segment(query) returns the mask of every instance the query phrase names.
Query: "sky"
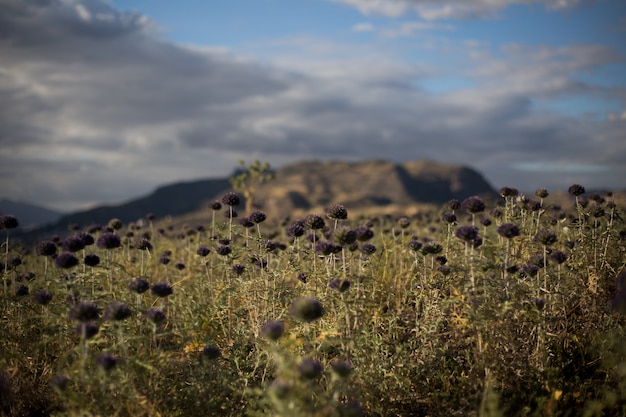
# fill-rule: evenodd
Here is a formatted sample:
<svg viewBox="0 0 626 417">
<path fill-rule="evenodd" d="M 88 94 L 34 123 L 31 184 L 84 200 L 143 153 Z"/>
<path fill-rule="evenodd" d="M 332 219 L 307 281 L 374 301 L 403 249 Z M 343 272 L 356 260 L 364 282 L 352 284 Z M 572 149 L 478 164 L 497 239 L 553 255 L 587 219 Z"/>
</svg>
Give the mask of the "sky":
<svg viewBox="0 0 626 417">
<path fill-rule="evenodd" d="M 240 161 L 267 160 L 274 168 L 304 160 L 350 160 L 384 159 L 396 162 L 424 159 L 469 166 L 480 172 L 495 189 L 508 185 L 529 193 L 540 187 L 556 191 L 578 182 L 587 188 L 626 189 L 626 2 L 619 0 L 279 0 L 0 0 L 0 197 L 70 212 L 102 204 L 115 204 L 146 195 L 161 185 L 182 181 L 230 176 Z"/>
</svg>

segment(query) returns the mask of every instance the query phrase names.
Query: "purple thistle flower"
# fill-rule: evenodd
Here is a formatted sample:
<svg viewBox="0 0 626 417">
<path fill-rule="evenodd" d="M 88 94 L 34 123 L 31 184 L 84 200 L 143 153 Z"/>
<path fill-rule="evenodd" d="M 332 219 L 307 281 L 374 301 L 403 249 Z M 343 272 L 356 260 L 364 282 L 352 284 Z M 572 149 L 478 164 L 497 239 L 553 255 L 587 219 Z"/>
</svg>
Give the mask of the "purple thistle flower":
<svg viewBox="0 0 626 417">
<path fill-rule="evenodd" d="M 491 219 L 487 217 L 483 217 L 480 219 L 480 223 L 484 226 L 487 227 L 491 225 L 492 223 Z"/>
<path fill-rule="evenodd" d="M 47 240 L 46 241 L 42 241 L 37 244 L 36 249 L 36 254 L 39 256 L 53 256 L 57 254 L 57 247 L 55 243 L 51 241 Z"/>
<path fill-rule="evenodd" d="M 63 250 L 65 251 L 74 253 L 79 251 L 85 248 L 85 246 L 84 242 L 81 238 L 74 236 L 75 237 L 70 237 L 64 240 L 62 246 Z"/>
<path fill-rule="evenodd" d="M 88 266 L 93 267 L 97 266 L 100 262 L 100 259 L 98 255 L 94 254 L 89 254 L 84 257 L 84 264 Z"/>
<path fill-rule="evenodd" d="M 249 217 L 244 217 L 239 220 L 239 223 L 242 227 L 249 228 L 253 227 L 256 224 L 252 222 Z"/>
<path fill-rule="evenodd" d="M 534 241 L 538 242 L 545 246 L 551 245 L 557 242 L 557 237 L 554 231 L 550 229 L 545 228 L 539 230 L 534 237 Z"/>
<path fill-rule="evenodd" d="M 260 332 L 261 336 L 267 339 L 272 341 L 276 341 L 282 337 L 285 331 L 285 327 L 283 321 L 269 321 L 264 324 L 261 328 Z"/>
<path fill-rule="evenodd" d="M 253 223 L 257 224 L 261 223 L 266 220 L 266 214 L 260 211 L 252 211 L 254 212 L 250 213 L 249 218 Z"/>
<path fill-rule="evenodd" d="M 365 243 L 361 245 L 361 252 L 366 255 L 369 256 L 370 256 L 375 253 L 377 249 L 375 245 L 369 243 Z"/>
<path fill-rule="evenodd" d="M 335 289 L 342 293 L 346 291 L 350 288 L 351 284 L 352 283 L 348 280 L 343 280 L 339 278 L 332 280 L 329 284 L 329 288 Z"/>
<path fill-rule="evenodd" d="M 222 198 L 221 202 L 226 205 L 231 207 L 240 205 L 240 197 L 234 192 L 227 192 Z"/>
<path fill-rule="evenodd" d="M 476 196 L 472 196 L 465 199 L 461 204 L 461 208 L 466 211 L 473 214 L 479 213 L 484 211 L 486 207 L 484 201 L 480 198 Z"/>
<path fill-rule="evenodd" d="M 298 366 L 298 370 L 301 378 L 303 379 L 310 380 L 318 379 L 322 375 L 323 371 L 323 367 L 321 363 L 315 359 L 309 358 L 304 358 Z"/>
<path fill-rule="evenodd" d="M 415 239 L 410 240 L 407 245 L 412 251 L 417 252 L 422 248 L 423 244 L 419 241 Z"/>
<path fill-rule="evenodd" d="M 145 238 L 140 238 L 135 242 L 135 247 L 140 250 L 152 251 L 153 247 L 153 246 L 149 240 Z"/>
<path fill-rule="evenodd" d="M 71 380 L 65 375 L 61 374 L 57 374 L 52 377 L 50 381 L 50 385 L 54 388 L 60 391 L 64 391 L 67 387 L 69 384 Z"/>
<path fill-rule="evenodd" d="M 159 263 L 165 265 L 169 264 L 171 260 L 169 256 L 165 255 L 161 255 L 159 259 Z"/>
<path fill-rule="evenodd" d="M 155 284 L 151 287 L 151 291 L 153 295 L 163 298 L 168 296 L 172 294 L 173 292 L 173 287 L 169 284 L 166 282 L 160 282 Z"/>
<path fill-rule="evenodd" d="M 398 226 L 402 229 L 404 229 L 410 226 L 410 220 L 406 217 L 399 217 L 396 222 Z"/>
<path fill-rule="evenodd" d="M 230 254 L 232 251 L 229 245 L 221 245 L 216 248 L 216 253 L 217 253 L 222 256 L 226 256 Z"/>
<path fill-rule="evenodd" d="M 140 294 L 146 292 L 150 287 L 149 282 L 144 279 L 140 277 L 135 277 L 137 278 L 133 278 L 129 284 L 129 290 L 138 294 Z"/>
<path fill-rule="evenodd" d="M 457 217 L 454 213 L 450 212 L 445 212 L 442 216 L 442 220 L 447 223 L 449 224 L 453 224 L 457 221 Z"/>
<path fill-rule="evenodd" d="M 210 253 L 210 249 L 208 247 L 204 246 L 200 246 L 197 250 L 196 252 L 199 256 L 204 257 L 205 257 Z"/>
<path fill-rule="evenodd" d="M 95 324 L 90 322 L 80 322 L 75 328 L 75 333 L 86 338 L 86 339 L 90 339 L 97 335 L 99 331 L 99 327 Z"/>
<path fill-rule="evenodd" d="M 422 254 L 425 255 L 436 254 L 442 252 L 443 248 L 442 245 L 437 242 L 429 242 L 423 246 L 422 250 Z"/>
<path fill-rule="evenodd" d="M 556 263 L 560 265 L 564 263 L 568 258 L 567 254 L 561 251 L 555 250 L 557 251 L 554 251 L 550 254 L 550 258 Z"/>
<path fill-rule="evenodd" d="M 213 201 L 213 202 L 209 204 L 209 206 L 213 211 L 217 211 L 221 210 L 222 206 L 221 202 L 219 201 Z"/>
<path fill-rule="evenodd" d="M 79 261 L 77 257 L 73 254 L 68 252 L 64 252 L 55 258 L 55 265 L 60 268 L 65 269 L 69 269 L 78 265 Z"/>
<path fill-rule="evenodd" d="M 519 192 L 516 188 L 510 187 L 505 187 L 507 186 L 500 188 L 500 194 L 503 198 L 510 197 L 514 197 L 518 195 L 520 193 Z"/>
<path fill-rule="evenodd" d="M 312 322 L 322 317 L 325 312 L 321 303 L 317 298 L 310 296 L 295 298 L 290 307 L 290 313 L 298 320 L 305 322 Z"/>
<path fill-rule="evenodd" d="M 104 249 L 113 249 L 121 247 L 121 241 L 120 236 L 116 234 L 111 232 L 106 232 L 99 237 L 97 241 L 97 247 Z"/>
<path fill-rule="evenodd" d="M 504 223 L 497 228 L 497 233 L 502 236 L 508 239 L 510 239 L 516 237 L 520 235 L 520 231 L 519 227 L 515 224 L 511 223 Z"/>
<path fill-rule="evenodd" d="M 23 284 L 19 284 L 16 288 L 15 293 L 16 296 L 25 296 L 29 295 L 29 287 Z"/>
<path fill-rule="evenodd" d="M 346 220 L 348 217 L 348 213 L 346 209 L 343 205 L 339 204 L 331 204 L 325 208 L 325 212 L 328 218 L 338 220 Z"/>
<path fill-rule="evenodd" d="M 53 297 L 51 293 L 45 290 L 42 290 L 34 294 L 33 298 L 35 303 L 41 305 L 47 305 L 51 301 Z"/>
<path fill-rule="evenodd" d="M 582 185 L 578 184 L 572 184 L 568 189 L 568 193 L 574 196 L 578 196 L 584 194 L 586 190 L 585 189 Z"/>
<path fill-rule="evenodd" d="M 336 360 L 331 363 L 331 368 L 334 373 L 338 376 L 342 378 L 347 378 L 353 372 L 353 368 L 352 364 L 348 361 L 340 360 Z"/>
<path fill-rule="evenodd" d="M 326 241 L 321 241 L 316 244 L 315 251 L 318 252 L 322 253 L 322 255 L 327 256 L 335 252 L 335 246 L 332 242 Z"/>
<path fill-rule="evenodd" d="M 237 275 L 242 275 L 245 271 L 245 266 L 241 264 L 236 264 L 232 266 L 232 271 Z"/>
<path fill-rule="evenodd" d="M 374 237 L 374 233 L 368 226 L 360 225 L 362 226 L 357 226 L 354 230 L 357 236 L 357 240 L 362 242 L 367 241 L 373 238 Z"/>
<path fill-rule="evenodd" d="M 3 215 L 1 216 L 0 217 L 0 230 L 7 229 L 13 229 L 18 227 L 19 223 L 16 217 L 12 215 Z"/>
<path fill-rule="evenodd" d="M 542 199 L 548 197 L 549 195 L 549 193 L 547 189 L 543 188 L 538 188 L 535 192 L 535 196 Z"/>
<path fill-rule="evenodd" d="M 356 232 L 347 226 L 343 226 L 336 229 L 333 233 L 333 240 L 338 244 L 342 246 L 346 246 L 352 244 L 357 240 L 357 236 Z"/>
<path fill-rule="evenodd" d="M 111 229 L 116 230 L 120 230 L 123 226 L 123 224 L 121 220 L 116 218 L 112 218 L 114 219 L 109 220 L 108 225 Z"/>
<path fill-rule="evenodd" d="M 306 226 L 304 220 L 298 219 L 293 222 L 287 229 L 287 235 L 293 237 L 299 237 L 304 235 L 306 228 Z"/>
<path fill-rule="evenodd" d="M 478 236 L 478 228 L 471 226 L 467 225 L 458 227 L 455 233 L 456 237 L 466 242 L 473 242 Z"/>
<path fill-rule="evenodd" d="M 452 199 L 447 202 L 447 206 L 449 209 L 454 211 L 459 209 L 461 206 L 460 202 L 456 199 Z"/>
<path fill-rule="evenodd" d="M 174 265 L 176 269 L 181 270 L 185 269 L 186 266 L 185 263 L 181 262 L 178 262 Z"/>
<path fill-rule="evenodd" d="M 108 305 L 105 314 L 105 319 L 112 321 L 120 321 L 129 317 L 133 314 L 127 304 L 122 302 L 116 301 Z"/>
<path fill-rule="evenodd" d="M 166 318 L 166 316 L 164 312 L 160 309 L 156 308 L 150 308 L 146 313 L 146 315 L 147 319 L 156 324 L 163 322 Z"/>
<path fill-rule="evenodd" d="M 85 246 L 89 246 L 94 244 L 96 242 L 95 241 L 92 235 L 86 232 L 82 231 L 77 234 L 76 237 L 82 240 Z"/>
<path fill-rule="evenodd" d="M 324 219 L 320 216 L 315 214 L 311 214 L 306 217 L 305 222 L 308 228 L 312 230 L 317 230 L 322 229 L 325 227 L 325 223 Z"/>
<path fill-rule="evenodd" d="M 87 301 L 80 301 L 72 307 L 69 313 L 70 318 L 82 322 L 86 322 L 98 319 L 100 314 L 100 309 L 93 302 Z"/>
<path fill-rule="evenodd" d="M 299 274 L 298 272 L 297 278 L 299 281 L 306 284 L 308 277 L 306 273 L 302 272 L 300 272 Z"/>
</svg>

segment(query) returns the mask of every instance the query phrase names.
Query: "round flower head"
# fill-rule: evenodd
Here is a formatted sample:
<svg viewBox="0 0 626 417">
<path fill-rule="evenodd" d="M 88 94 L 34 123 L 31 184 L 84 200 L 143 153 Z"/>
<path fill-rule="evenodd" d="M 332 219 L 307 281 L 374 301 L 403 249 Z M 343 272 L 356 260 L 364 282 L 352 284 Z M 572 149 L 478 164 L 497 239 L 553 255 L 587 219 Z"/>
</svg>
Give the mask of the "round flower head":
<svg viewBox="0 0 626 417">
<path fill-rule="evenodd" d="M 449 224 L 452 224 L 456 222 L 457 221 L 457 217 L 454 213 L 450 212 L 445 212 L 442 216 L 442 220 L 445 222 Z"/>
<path fill-rule="evenodd" d="M 260 211 L 255 211 L 251 213 L 250 212 L 249 218 L 253 223 L 257 224 L 261 223 L 266 220 L 266 214 Z"/>
<path fill-rule="evenodd" d="M 519 193 L 517 189 L 512 187 L 505 187 L 507 186 L 500 188 L 500 194 L 503 198 L 510 197 L 514 197 L 518 195 Z"/>
<path fill-rule="evenodd" d="M 132 279 L 129 285 L 129 290 L 138 294 L 140 294 L 146 292 L 150 287 L 149 282 L 144 279 L 140 277 L 137 277 Z"/>
<path fill-rule="evenodd" d="M 112 249 L 116 248 L 121 247 L 121 241 L 120 237 L 116 234 L 111 232 L 107 232 L 102 234 L 97 241 L 97 247 L 104 249 Z"/>
<path fill-rule="evenodd" d="M 210 249 L 209 248 L 205 246 L 202 246 L 198 248 L 196 252 L 199 256 L 204 257 L 205 257 L 210 253 Z"/>
<path fill-rule="evenodd" d="M 410 226 L 410 220 L 406 217 L 400 217 L 396 222 L 399 227 L 403 229 L 404 229 Z"/>
<path fill-rule="evenodd" d="M 221 202 L 226 205 L 229 206 L 233 207 L 234 206 L 238 206 L 240 203 L 240 197 L 234 192 L 227 192 L 222 198 Z"/>
<path fill-rule="evenodd" d="M 305 221 L 308 228 L 312 230 L 317 230 L 322 229 L 325 227 L 325 223 L 324 219 L 320 216 L 315 214 L 311 214 L 306 217 Z"/>
<path fill-rule="evenodd" d="M 86 322 L 98 319 L 100 314 L 100 309 L 93 302 L 87 301 L 80 301 L 72 307 L 69 314 L 70 318 L 82 322 Z"/>
<path fill-rule="evenodd" d="M 84 335 L 85 339 L 90 339 L 97 335 L 99 331 L 99 327 L 97 325 L 90 322 L 80 322 L 75 328 L 75 333 L 82 337 Z"/>
<path fill-rule="evenodd" d="M 546 198 L 549 196 L 549 192 L 544 188 L 540 188 L 536 190 L 535 195 L 536 197 L 541 198 L 541 199 Z"/>
<path fill-rule="evenodd" d="M 51 241 L 47 240 L 46 241 L 42 241 L 37 244 L 36 249 L 36 254 L 39 256 L 53 256 L 57 254 L 57 247 L 55 243 Z"/>
<path fill-rule="evenodd" d="M 352 244 L 357 240 L 357 236 L 356 232 L 347 226 L 343 226 L 336 229 L 333 234 L 333 240 L 338 244 L 342 246 L 346 246 Z"/>
<path fill-rule="evenodd" d="M 234 209 L 231 208 L 230 210 L 226 210 L 224 213 L 224 217 L 227 218 L 237 218 L 238 216 L 238 212 Z"/>
<path fill-rule="evenodd" d="M 122 302 L 116 301 L 108 305 L 105 314 L 105 319 L 113 321 L 120 321 L 129 317 L 133 314 L 127 304 Z"/>
<path fill-rule="evenodd" d="M 442 252 L 443 248 L 443 246 L 437 242 L 428 242 L 427 244 L 423 246 L 422 251 L 423 255 L 436 254 Z"/>
<path fill-rule="evenodd" d="M 157 308 L 150 308 L 146 313 L 146 315 L 147 319 L 156 324 L 163 322 L 166 318 L 166 317 L 165 313 L 161 310 Z"/>
<path fill-rule="evenodd" d="M 112 218 L 108 223 L 108 225 L 111 229 L 116 230 L 120 230 L 123 226 L 123 224 L 121 220 L 116 218 Z"/>
<path fill-rule="evenodd" d="M 221 202 L 219 201 L 213 201 L 213 202 L 209 204 L 209 206 L 212 210 L 217 211 L 221 210 L 222 206 Z"/>
<path fill-rule="evenodd" d="M 0 217 L 0 230 L 5 229 L 13 229 L 18 227 L 19 223 L 16 217 L 11 215 L 3 215 L 1 216 Z"/>
<path fill-rule="evenodd" d="M 165 255 L 161 255 L 159 258 L 159 263 L 165 265 L 169 264 L 171 260 L 169 256 Z"/>
<path fill-rule="evenodd" d="M 151 291 L 153 295 L 163 298 L 168 296 L 172 294 L 173 293 L 173 289 L 171 285 L 165 282 L 160 282 L 155 284 L 151 287 Z"/>
<path fill-rule="evenodd" d="M 455 233 L 456 237 L 466 242 L 473 242 L 478 236 L 478 230 L 475 226 L 471 226 L 467 225 L 468 226 L 462 226 L 458 227 Z"/>
<path fill-rule="evenodd" d="M 229 245 L 222 245 L 216 248 L 216 253 L 218 253 L 220 255 L 225 256 L 229 255 L 232 251 Z"/>
<path fill-rule="evenodd" d="M 85 244 L 83 240 L 81 238 L 74 236 L 75 237 L 70 237 L 64 240 L 62 246 L 63 249 L 68 252 L 77 252 L 85 248 Z"/>
<path fill-rule="evenodd" d="M 503 214 L 502 210 L 496 207 L 495 207 L 490 210 L 490 212 L 491 216 L 497 219 L 502 218 Z"/>
<path fill-rule="evenodd" d="M 375 253 L 377 249 L 375 245 L 369 243 L 365 243 L 361 245 L 361 252 L 366 255 L 369 256 Z"/>
<path fill-rule="evenodd" d="M 269 321 L 262 326 L 260 332 L 261 336 L 269 340 L 274 341 L 280 339 L 283 335 L 285 331 L 285 327 L 283 321 Z"/>
<path fill-rule="evenodd" d="M 19 297 L 20 296 L 24 296 L 29 295 L 29 287 L 23 284 L 21 284 L 17 286 L 15 291 L 15 295 Z"/>
<path fill-rule="evenodd" d="M 220 358 L 221 356 L 221 352 L 219 348 L 215 346 L 211 345 L 204 347 L 203 352 L 203 357 L 209 360 L 215 360 Z"/>
<path fill-rule="evenodd" d="M 323 368 L 322 364 L 318 361 L 314 359 L 310 358 L 304 358 L 298 366 L 298 371 L 302 379 L 311 380 L 317 379 L 321 376 L 323 372 Z"/>
<path fill-rule="evenodd" d="M 321 241 L 316 244 L 315 251 L 320 253 L 325 256 L 327 256 L 333 253 L 335 249 L 335 245 L 331 242 L 327 241 Z"/>
<path fill-rule="evenodd" d="M 181 270 L 185 269 L 186 265 L 182 262 L 179 262 L 175 264 L 175 268 L 179 270 Z"/>
<path fill-rule="evenodd" d="M 497 228 L 497 233 L 502 236 L 508 239 L 510 239 L 516 237 L 520 235 L 520 231 L 519 227 L 515 224 L 511 223 L 504 223 Z"/>
<path fill-rule="evenodd" d="M 358 226 L 353 230 L 356 234 L 357 238 L 357 240 L 362 242 L 367 241 L 373 238 L 374 237 L 374 233 L 368 226 L 360 225 L 362 226 Z"/>
<path fill-rule="evenodd" d="M 447 202 L 447 207 L 451 210 L 458 210 L 461 206 L 460 202 L 456 199 L 452 199 Z"/>
<path fill-rule="evenodd" d="M 145 238 L 140 238 L 135 242 L 135 247 L 140 250 L 152 251 L 153 247 L 153 246 L 149 240 Z"/>
<path fill-rule="evenodd" d="M 84 257 L 84 264 L 88 266 L 93 267 L 97 266 L 100 262 L 100 259 L 98 255 L 93 254 L 89 254 Z"/>
<path fill-rule="evenodd" d="M 422 248 L 423 244 L 419 241 L 415 239 L 410 240 L 407 245 L 412 251 L 417 252 Z"/>
<path fill-rule="evenodd" d="M 287 235 L 293 237 L 299 237 L 304 235 L 306 228 L 305 222 L 302 220 L 295 220 L 287 229 Z"/>
<path fill-rule="evenodd" d="M 561 264 L 565 262 L 568 258 L 567 254 L 561 251 L 555 250 L 557 251 L 553 251 L 550 255 L 550 258 L 556 263 L 560 265 Z"/>
<path fill-rule="evenodd" d="M 242 275 L 245 271 L 245 266 L 241 264 L 236 264 L 232 266 L 232 271 L 237 275 Z"/>
<path fill-rule="evenodd" d="M 557 237 L 554 231 L 550 229 L 545 228 L 539 230 L 534 237 L 534 241 L 538 242 L 545 246 L 549 246 L 557 242 Z"/>
<path fill-rule="evenodd" d="M 97 365 L 101 367 L 104 371 L 108 371 L 107 372 L 112 370 L 116 367 L 117 363 L 117 359 L 111 355 L 109 354 L 102 354 L 97 357 L 95 361 Z"/>
<path fill-rule="evenodd" d="M 297 276 L 297 279 L 301 282 L 306 284 L 308 279 L 308 278 L 307 274 L 303 272 L 299 272 Z"/>
<path fill-rule="evenodd" d="M 479 213 L 484 211 L 486 207 L 484 201 L 480 198 L 476 196 L 472 196 L 465 199 L 461 204 L 461 208 L 466 211 L 473 214 Z"/>
<path fill-rule="evenodd" d="M 341 220 L 346 220 L 348 217 L 348 213 L 346 209 L 343 205 L 339 204 L 333 204 L 331 205 L 330 205 L 325 208 L 325 212 L 328 218 L 332 219 Z"/>
<path fill-rule="evenodd" d="M 583 194 L 585 193 L 585 189 L 582 185 L 578 184 L 572 184 L 568 189 L 568 193 L 574 196 L 578 196 Z"/>
<path fill-rule="evenodd" d="M 34 294 L 33 298 L 35 303 L 41 305 L 47 305 L 51 301 L 53 297 L 51 293 L 45 290 L 42 290 Z"/>
<path fill-rule="evenodd" d="M 350 288 L 351 284 L 352 283 L 348 280 L 343 280 L 339 278 L 333 280 L 329 283 L 329 287 L 337 290 L 341 293 L 345 292 Z"/>
<path fill-rule="evenodd" d="M 480 219 L 480 223 L 484 226 L 487 227 L 491 225 L 492 223 L 491 219 L 487 217 L 483 217 Z"/>
<path fill-rule="evenodd" d="M 255 223 L 251 221 L 249 217 L 244 217 L 239 220 L 239 224 L 243 227 L 248 228 L 254 227 Z"/>
<path fill-rule="evenodd" d="M 300 297 L 293 301 L 290 307 L 290 313 L 297 319 L 304 322 L 312 322 L 322 317 L 324 313 L 323 307 L 321 303 L 317 298 L 310 296 Z"/>
<path fill-rule="evenodd" d="M 79 261 L 77 257 L 73 254 L 68 252 L 64 252 L 55 258 L 55 265 L 60 268 L 65 269 L 69 269 L 78 265 Z"/>
</svg>

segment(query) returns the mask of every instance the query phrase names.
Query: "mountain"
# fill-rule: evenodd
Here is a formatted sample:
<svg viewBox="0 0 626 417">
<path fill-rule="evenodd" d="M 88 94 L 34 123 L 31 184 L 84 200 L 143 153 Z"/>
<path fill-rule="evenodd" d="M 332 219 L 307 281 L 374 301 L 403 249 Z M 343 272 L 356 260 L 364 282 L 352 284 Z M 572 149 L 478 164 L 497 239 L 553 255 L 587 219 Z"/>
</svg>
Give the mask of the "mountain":
<svg viewBox="0 0 626 417">
<path fill-rule="evenodd" d="M 23 230 L 29 230 L 45 224 L 53 223 L 59 220 L 63 214 L 59 212 L 28 203 L 14 201 L 3 198 L 0 201 L 0 215 L 4 214 L 8 214 L 16 216 L 19 222 L 19 228 Z"/>
<path fill-rule="evenodd" d="M 477 171 L 465 166 L 444 164 L 431 161 L 416 161 L 399 164 L 381 160 L 359 162 L 333 161 L 329 162 L 305 161 L 285 166 L 275 171 L 275 179 L 259 186 L 255 194 L 255 202 L 270 216 L 275 219 L 305 211 L 320 210 L 329 203 L 340 203 L 350 210 L 368 208 L 374 210 L 392 207 L 408 208 L 420 204 L 440 204 L 454 198 L 461 200 L 469 196 L 478 195 L 486 197 L 497 196 L 490 184 Z M 188 222 L 209 218 L 211 212 L 207 207 L 209 202 L 219 198 L 232 188 L 227 178 L 177 183 L 158 188 L 153 193 L 117 206 L 103 206 L 63 216 L 55 224 L 32 233 L 29 240 L 38 236 L 67 232 L 69 224 L 76 224 L 82 227 L 92 224 L 106 224 L 110 219 L 117 218 L 126 223 L 144 219 L 148 213 L 153 213 L 158 219 L 167 216 L 177 217 Z M 243 204 L 237 208 L 243 210 Z"/>
<path fill-rule="evenodd" d="M 452 199 L 463 199 L 472 195 L 497 196 L 490 184 L 476 171 L 464 166 L 444 164 L 431 161 L 415 161 L 399 164 L 381 160 L 373 160 L 362 162 L 353 162 L 334 161 L 328 162 L 306 161 L 287 166 L 277 171 L 275 180 L 264 184 L 257 191 L 264 210 L 270 213 L 286 214 L 299 209 L 305 210 L 318 209 L 330 203 L 341 203 L 347 208 L 355 209 L 364 207 L 401 206 L 420 204 L 440 204 Z"/>
</svg>

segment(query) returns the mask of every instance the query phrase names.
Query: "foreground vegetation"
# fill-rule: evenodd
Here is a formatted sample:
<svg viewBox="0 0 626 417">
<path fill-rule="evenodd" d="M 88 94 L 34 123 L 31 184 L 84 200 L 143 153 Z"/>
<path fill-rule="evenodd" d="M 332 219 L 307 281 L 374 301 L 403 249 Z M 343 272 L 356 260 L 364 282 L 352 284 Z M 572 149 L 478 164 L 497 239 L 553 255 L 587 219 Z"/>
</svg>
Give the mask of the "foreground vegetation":
<svg viewBox="0 0 626 417">
<path fill-rule="evenodd" d="M 617 277 L 624 266 L 626 243 L 623 209 L 615 204 L 610 195 L 584 197 L 582 186 L 571 186 L 571 207 L 553 207 L 544 189 L 527 199 L 511 188 L 501 189 L 502 201 L 489 207 L 477 196 L 407 217 L 379 216 L 358 219 L 338 204 L 302 219 L 267 219 L 261 211 L 236 215 L 239 196 L 231 192 L 207 208 L 207 223 L 176 229 L 150 215 L 133 225 L 113 219 L 106 226 L 75 229 L 70 237 L 41 242 L 29 249 L 11 241 L 11 230 L 19 219 L 0 215 L 0 226 L 4 229 L 0 338 L 0 413 L 9 416 L 39 415 L 96 416 L 499 416 L 589 416 L 626 415 L 626 350 L 622 309 L 626 302 L 626 276 L 618 286 Z"/>
</svg>

